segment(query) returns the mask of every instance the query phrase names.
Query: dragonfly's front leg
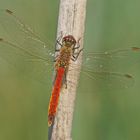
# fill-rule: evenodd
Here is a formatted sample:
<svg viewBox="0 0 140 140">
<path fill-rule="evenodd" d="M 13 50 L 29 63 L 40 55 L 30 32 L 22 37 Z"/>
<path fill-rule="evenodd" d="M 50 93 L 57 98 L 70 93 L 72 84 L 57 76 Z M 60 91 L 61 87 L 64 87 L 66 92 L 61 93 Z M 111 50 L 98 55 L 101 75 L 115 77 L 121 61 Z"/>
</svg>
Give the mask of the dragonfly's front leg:
<svg viewBox="0 0 140 140">
<path fill-rule="evenodd" d="M 63 80 L 62 85 L 65 85 L 66 90 L 67 88 L 67 72 L 65 72 Z"/>
<path fill-rule="evenodd" d="M 80 48 L 80 42 L 81 38 L 80 38 L 77 40 L 76 47 L 73 48 L 73 51 L 75 51 L 75 50 Z"/>
<path fill-rule="evenodd" d="M 55 44 L 55 52 L 59 52 L 62 46 L 61 42 L 63 34 L 61 32 L 61 36 L 58 37 Z M 55 62 L 56 62 L 57 59 L 59 55 L 58 53 L 55 57 L 54 63 Z M 60 45 L 60 48 L 57 47 L 57 45 Z"/>
<path fill-rule="evenodd" d="M 62 47 L 61 41 L 63 36 L 63 35 L 62 31 L 61 34 L 57 39 L 55 45 L 55 50 L 56 52 L 60 51 L 60 47 L 59 49 L 57 49 L 57 45 L 60 45 Z"/>
<path fill-rule="evenodd" d="M 76 61 L 80 54 L 83 49 L 84 48 L 81 49 L 77 52 L 75 52 L 76 50 L 80 48 L 80 43 L 79 42 L 81 38 L 79 38 L 77 42 L 77 46 L 73 48 L 73 54 L 71 59 L 72 61 Z"/>
</svg>

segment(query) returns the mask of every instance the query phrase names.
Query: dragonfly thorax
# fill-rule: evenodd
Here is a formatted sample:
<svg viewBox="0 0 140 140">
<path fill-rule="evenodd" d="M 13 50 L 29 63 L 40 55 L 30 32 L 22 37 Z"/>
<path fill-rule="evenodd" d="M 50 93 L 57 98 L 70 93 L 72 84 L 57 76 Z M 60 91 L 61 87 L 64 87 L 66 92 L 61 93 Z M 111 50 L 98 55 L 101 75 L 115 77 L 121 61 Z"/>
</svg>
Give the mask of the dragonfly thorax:
<svg viewBox="0 0 140 140">
<path fill-rule="evenodd" d="M 63 68 L 67 69 L 71 58 L 72 52 L 72 48 L 70 47 L 64 46 L 60 49 L 60 53 L 58 57 L 57 56 L 56 64 L 55 65 L 56 69 L 60 67 Z"/>
</svg>

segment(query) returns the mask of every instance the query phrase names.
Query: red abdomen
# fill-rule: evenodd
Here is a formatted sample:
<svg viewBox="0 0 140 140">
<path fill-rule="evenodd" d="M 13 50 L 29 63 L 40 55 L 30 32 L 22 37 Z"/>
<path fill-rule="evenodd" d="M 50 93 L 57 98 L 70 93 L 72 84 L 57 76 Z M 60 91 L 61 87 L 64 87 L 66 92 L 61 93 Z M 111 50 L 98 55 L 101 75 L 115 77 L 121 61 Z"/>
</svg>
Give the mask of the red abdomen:
<svg viewBox="0 0 140 140">
<path fill-rule="evenodd" d="M 54 85 L 52 92 L 52 94 L 50 100 L 48 114 L 48 125 L 51 126 L 54 120 L 54 118 L 56 113 L 59 100 L 60 92 L 62 84 L 64 74 L 65 70 L 66 69 L 59 67 L 61 68 L 58 68 L 56 77 Z"/>
</svg>

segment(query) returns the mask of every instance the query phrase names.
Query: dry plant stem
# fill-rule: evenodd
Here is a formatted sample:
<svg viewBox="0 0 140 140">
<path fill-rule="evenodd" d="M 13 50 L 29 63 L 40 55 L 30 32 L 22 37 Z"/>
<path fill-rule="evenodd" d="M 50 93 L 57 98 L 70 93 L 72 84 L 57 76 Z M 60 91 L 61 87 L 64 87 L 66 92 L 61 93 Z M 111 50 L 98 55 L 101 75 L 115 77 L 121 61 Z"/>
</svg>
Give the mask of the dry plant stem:
<svg viewBox="0 0 140 140">
<path fill-rule="evenodd" d="M 71 136 L 72 124 L 74 108 L 74 104 L 76 96 L 76 89 L 77 87 L 80 70 L 79 64 L 81 64 L 81 55 L 77 58 L 79 59 L 75 62 L 71 61 L 70 68 L 68 69 L 70 69 L 67 75 L 67 90 L 66 88 L 62 88 L 61 90 L 58 108 L 54 123 L 52 130 L 51 137 L 50 139 L 53 140 L 72 140 Z M 86 0 L 60 0 L 60 8 L 59 13 L 58 26 L 57 37 L 60 37 L 62 32 L 63 36 L 68 35 L 73 35 L 77 41 L 80 37 L 81 38 L 80 43 L 80 47 L 83 47 L 83 41 L 84 27 L 86 11 Z M 76 65 L 78 62 L 78 66 Z"/>
</svg>

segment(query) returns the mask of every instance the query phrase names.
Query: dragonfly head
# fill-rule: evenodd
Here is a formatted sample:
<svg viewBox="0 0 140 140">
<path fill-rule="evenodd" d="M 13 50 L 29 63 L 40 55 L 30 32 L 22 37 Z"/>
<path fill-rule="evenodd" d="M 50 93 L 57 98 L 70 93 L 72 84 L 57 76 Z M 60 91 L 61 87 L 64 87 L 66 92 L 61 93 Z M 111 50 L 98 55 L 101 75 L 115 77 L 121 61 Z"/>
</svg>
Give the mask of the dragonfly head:
<svg viewBox="0 0 140 140">
<path fill-rule="evenodd" d="M 62 45 L 69 47 L 74 47 L 76 45 L 76 41 L 74 37 L 72 35 L 68 35 L 64 37 L 63 37 L 62 41 Z"/>
</svg>

